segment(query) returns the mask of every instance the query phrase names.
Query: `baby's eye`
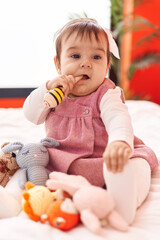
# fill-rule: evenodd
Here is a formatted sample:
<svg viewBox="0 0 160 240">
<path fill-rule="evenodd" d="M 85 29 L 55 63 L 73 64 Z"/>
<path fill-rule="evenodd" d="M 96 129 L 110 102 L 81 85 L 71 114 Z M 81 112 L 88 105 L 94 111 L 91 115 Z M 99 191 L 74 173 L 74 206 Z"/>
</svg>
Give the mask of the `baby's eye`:
<svg viewBox="0 0 160 240">
<path fill-rule="evenodd" d="M 100 59 L 101 59 L 101 57 L 97 55 L 96 55 L 92 57 L 94 58 L 92 59 L 97 59 L 95 60 Z"/>
<path fill-rule="evenodd" d="M 29 150 L 25 151 L 27 152 L 22 152 L 22 155 L 27 155 L 29 152 Z"/>
<path fill-rule="evenodd" d="M 74 54 L 70 57 L 75 58 L 80 58 L 80 55 L 78 54 Z"/>
</svg>

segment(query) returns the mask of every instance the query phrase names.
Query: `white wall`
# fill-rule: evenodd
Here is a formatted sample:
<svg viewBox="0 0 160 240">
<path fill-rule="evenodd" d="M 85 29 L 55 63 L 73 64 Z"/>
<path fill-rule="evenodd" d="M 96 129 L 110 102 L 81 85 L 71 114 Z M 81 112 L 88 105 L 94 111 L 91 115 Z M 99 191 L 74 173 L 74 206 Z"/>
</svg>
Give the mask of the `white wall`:
<svg viewBox="0 0 160 240">
<path fill-rule="evenodd" d="M 0 88 L 9 87 L 34 87 L 38 86 L 45 81 L 54 77 L 56 73 L 53 61 L 54 53 L 53 34 L 68 21 L 69 14 L 74 13 L 81 14 L 84 10 L 89 17 L 95 18 L 99 23 L 106 27 L 110 28 L 110 0 L 56 0 L 0 0 Z"/>
</svg>

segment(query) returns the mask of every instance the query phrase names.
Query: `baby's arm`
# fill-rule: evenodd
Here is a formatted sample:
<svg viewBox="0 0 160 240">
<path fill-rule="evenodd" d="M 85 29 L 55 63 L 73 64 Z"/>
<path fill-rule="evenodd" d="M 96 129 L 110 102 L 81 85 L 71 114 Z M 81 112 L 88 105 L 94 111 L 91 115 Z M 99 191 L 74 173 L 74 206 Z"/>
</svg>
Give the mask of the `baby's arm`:
<svg viewBox="0 0 160 240">
<path fill-rule="evenodd" d="M 44 103 L 43 99 L 45 94 L 46 94 L 48 90 L 45 83 L 38 88 L 31 92 L 29 96 L 26 99 L 23 106 L 23 109 L 25 117 L 30 121 L 35 124 L 40 124 L 44 122 L 47 116 L 50 111 L 50 110 Z"/>
<path fill-rule="evenodd" d="M 44 102 L 44 95 L 50 90 L 56 87 L 61 86 L 62 86 L 62 90 L 64 91 L 65 95 L 68 95 L 72 90 L 77 81 L 78 81 L 83 77 L 81 76 L 77 76 L 75 77 L 71 75 L 59 75 L 59 76 L 54 78 L 54 79 L 49 81 L 33 91 L 31 93 L 27 98 L 24 103 L 23 108 L 25 117 L 30 121 L 36 124 L 40 124 L 44 122 L 47 116 L 50 111 L 50 107 L 49 109 Z"/>
<path fill-rule="evenodd" d="M 101 116 L 106 128 L 106 130 L 108 134 L 108 144 L 104 152 L 103 157 L 105 162 L 108 169 L 109 170 L 114 171 L 112 172 L 122 171 L 124 166 L 128 160 L 132 152 L 133 146 L 133 130 L 131 122 L 131 119 L 128 112 L 127 106 L 122 102 L 121 97 L 121 90 L 118 86 L 114 89 L 110 89 L 103 97 L 100 104 Z"/>
</svg>

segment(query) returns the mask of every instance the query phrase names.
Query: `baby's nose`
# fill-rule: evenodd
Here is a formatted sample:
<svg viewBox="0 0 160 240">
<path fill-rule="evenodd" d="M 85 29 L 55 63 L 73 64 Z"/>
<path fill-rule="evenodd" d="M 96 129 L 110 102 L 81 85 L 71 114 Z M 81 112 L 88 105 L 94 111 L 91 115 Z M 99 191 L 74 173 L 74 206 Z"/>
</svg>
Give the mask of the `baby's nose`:
<svg viewBox="0 0 160 240">
<path fill-rule="evenodd" d="M 32 155 L 36 158 L 38 155 L 36 154 Z"/>
<path fill-rule="evenodd" d="M 91 63 L 89 59 L 85 59 L 81 62 L 80 67 L 83 68 L 91 68 L 92 67 Z"/>
</svg>

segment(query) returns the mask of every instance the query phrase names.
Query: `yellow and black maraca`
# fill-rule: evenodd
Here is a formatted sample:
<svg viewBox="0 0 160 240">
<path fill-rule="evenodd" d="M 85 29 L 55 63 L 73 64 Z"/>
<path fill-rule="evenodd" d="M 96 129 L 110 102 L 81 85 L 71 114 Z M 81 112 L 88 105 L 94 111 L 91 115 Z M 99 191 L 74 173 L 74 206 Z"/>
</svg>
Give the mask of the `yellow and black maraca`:
<svg viewBox="0 0 160 240">
<path fill-rule="evenodd" d="M 47 107 L 52 108 L 54 108 L 60 104 L 65 94 L 64 93 L 62 89 L 62 86 L 58 86 L 60 87 L 57 87 L 53 89 L 48 91 L 44 96 L 44 103 L 45 103 Z M 76 77 L 75 78 L 76 82 L 77 82 L 83 78 L 83 76 L 81 75 Z"/>
<path fill-rule="evenodd" d="M 46 105 L 50 108 L 54 108 L 61 103 L 62 100 L 64 96 L 64 92 L 62 91 L 62 87 L 57 87 L 53 89 L 48 91 L 45 95 L 44 97 L 44 101 Z"/>
</svg>

